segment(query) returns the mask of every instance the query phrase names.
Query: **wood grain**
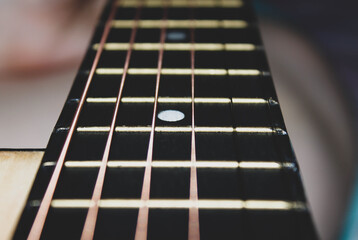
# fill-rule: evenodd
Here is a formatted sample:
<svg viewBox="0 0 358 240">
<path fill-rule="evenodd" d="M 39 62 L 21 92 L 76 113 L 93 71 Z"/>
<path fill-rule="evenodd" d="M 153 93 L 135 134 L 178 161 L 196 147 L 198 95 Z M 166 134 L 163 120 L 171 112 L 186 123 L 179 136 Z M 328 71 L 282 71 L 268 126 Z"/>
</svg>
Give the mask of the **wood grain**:
<svg viewBox="0 0 358 240">
<path fill-rule="evenodd" d="M 0 239 L 11 239 L 17 223 L 19 219 L 26 201 L 37 171 L 44 153 L 43 151 L 0 151 L 0 190 L 1 194 L 0 201 Z"/>
</svg>

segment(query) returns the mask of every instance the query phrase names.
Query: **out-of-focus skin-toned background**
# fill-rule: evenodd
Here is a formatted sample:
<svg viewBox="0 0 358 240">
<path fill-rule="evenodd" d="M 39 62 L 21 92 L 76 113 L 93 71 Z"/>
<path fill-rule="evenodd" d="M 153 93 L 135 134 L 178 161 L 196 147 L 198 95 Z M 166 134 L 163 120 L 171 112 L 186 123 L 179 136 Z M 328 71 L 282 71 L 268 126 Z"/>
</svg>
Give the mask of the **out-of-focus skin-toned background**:
<svg viewBox="0 0 358 240">
<path fill-rule="evenodd" d="M 261 31 L 286 124 L 301 168 L 305 188 L 319 235 L 323 239 L 336 239 L 340 238 L 350 202 L 356 166 L 356 154 L 355 149 L 357 136 L 355 116 L 357 108 L 358 91 L 356 79 L 358 70 L 357 52 L 358 32 L 356 28 L 358 21 L 355 11 L 357 4 L 352 1 L 324 0 L 311 1 L 307 0 L 258 0 L 254 2 L 258 14 Z M 0 0 L 0 148 L 45 148 L 53 127 L 61 110 L 89 41 L 104 0 L 40 0 L 26 1 Z"/>
</svg>

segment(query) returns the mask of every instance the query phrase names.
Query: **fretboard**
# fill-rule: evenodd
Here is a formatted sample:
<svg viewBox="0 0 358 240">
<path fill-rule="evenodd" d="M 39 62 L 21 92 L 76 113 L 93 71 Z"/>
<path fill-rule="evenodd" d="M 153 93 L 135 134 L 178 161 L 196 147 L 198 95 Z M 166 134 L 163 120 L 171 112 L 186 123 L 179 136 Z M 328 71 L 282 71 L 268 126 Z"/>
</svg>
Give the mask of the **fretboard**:
<svg viewBox="0 0 358 240">
<path fill-rule="evenodd" d="M 15 239 L 148 239 L 317 239 L 304 193 L 298 167 L 284 123 L 252 8 L 249 1 L 233 0 L 124 0 L 116 2 L 109 1 L 99 22 L 89 48 L 50 140 L 25 208 L 15 234 Z"/>
</svg>

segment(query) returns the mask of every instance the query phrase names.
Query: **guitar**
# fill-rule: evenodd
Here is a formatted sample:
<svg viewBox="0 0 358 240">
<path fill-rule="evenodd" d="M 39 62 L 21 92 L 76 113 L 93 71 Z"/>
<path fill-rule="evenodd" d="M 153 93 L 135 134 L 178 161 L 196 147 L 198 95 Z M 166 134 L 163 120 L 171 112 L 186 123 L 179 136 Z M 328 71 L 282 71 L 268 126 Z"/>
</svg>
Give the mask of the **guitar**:
<svg viewBox="0 0 358 240">
<path fill-rule="evenodd" d="M 108 2 L 60 117 L 55 127 L 13 239 L 46 239 L 110 239 L 115 238 L 132 239 L 230 239 L 234 238 L 257 239 L 317 239 L 306 202 L 297 165 L 284 124 L 250 3 L 233 0 L 181 1 L 126 0 Z"/>
</svg>

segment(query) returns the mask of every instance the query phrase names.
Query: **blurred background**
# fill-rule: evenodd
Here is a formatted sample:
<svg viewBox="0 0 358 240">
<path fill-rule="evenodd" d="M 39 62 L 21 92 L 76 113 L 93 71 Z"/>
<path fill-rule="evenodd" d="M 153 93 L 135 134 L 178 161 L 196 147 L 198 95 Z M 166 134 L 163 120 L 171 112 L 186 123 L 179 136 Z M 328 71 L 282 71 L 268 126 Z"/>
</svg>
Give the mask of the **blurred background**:
<svg viewBox="0 0 358 240">
<path fill-rule="evenodd" d="M 263 39 L 281 106 L 293 146 L 299 162 L 306 191 L 320 239 L 358 239 L 358 188 L 358 184 L 354 184 L 357 170 L 357 147 L 358 80 L 358 16 L 356 12 L 358 2 L 350 0 L 254 0 Z M 104 0 L 32 0 L 28 1 L 12 0 L 0 0 L 0 148 L 45 148 L 53 127 L 58 117 L 88 44 Z"/>
</svg>

